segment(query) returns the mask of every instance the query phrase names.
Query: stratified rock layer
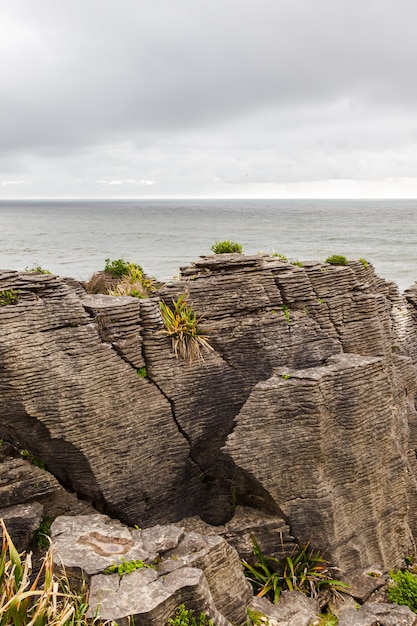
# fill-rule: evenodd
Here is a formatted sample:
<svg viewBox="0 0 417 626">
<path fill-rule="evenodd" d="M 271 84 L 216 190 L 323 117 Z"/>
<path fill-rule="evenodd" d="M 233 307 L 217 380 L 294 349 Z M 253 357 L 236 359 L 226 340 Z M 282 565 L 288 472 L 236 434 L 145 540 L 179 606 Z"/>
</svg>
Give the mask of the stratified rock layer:
<svg viewBox="0 0 417 626">
<path fill-rule="evenodd" d="M 402 297 L 395 286 L 376 277 L 371 266 L 355 261 L 340 267 L 310 261 L 301 267 L 270 256 L 216 255 L 200 259 L 151 299 L 115 298 L 85 294 L 79 285 L 51 276 L 2 271 L 0 275 L 0 290 L 17 289 L 18 303 L 0 307 L 0 437 L 34 453 L 63 484 L 108 513 L 142 527 L 198 515 L 210 524 L 227 524 L 239 503 L 285 519 L 294 537 L 303 542 L 310 540 L 344 570 L 376 563 L 394 566 L 413 551 L 417 527 L 416 467 L 417 423 L 415 407 L 417 343 L 417 287 L 413 287 Z M 174 357 L 170 338 L 165 335 L 158 302 L 161 298 L 168 304 L 183 293 L 192 305 L 215 351 L 203 353 L 204 359 L 190 363 Z"/>
</svg>

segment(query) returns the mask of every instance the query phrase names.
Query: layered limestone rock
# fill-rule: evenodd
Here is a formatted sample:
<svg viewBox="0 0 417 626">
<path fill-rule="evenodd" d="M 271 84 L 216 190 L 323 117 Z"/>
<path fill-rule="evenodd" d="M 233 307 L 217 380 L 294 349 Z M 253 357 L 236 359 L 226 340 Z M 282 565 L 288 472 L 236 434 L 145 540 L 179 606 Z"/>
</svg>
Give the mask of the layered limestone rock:
<svg viewBox="0 0 417 626">
<path fill-rule="evenodd" d="M 0 275 L 0 290 L 18 290 L 18 303 L 0 307 L 0 437 L 33 452 L 63 484 L 111 515 L 142 527 L 197 515 L 210 524 L 227 524 L 239 503 L 285 519 L 294 537 L 303 542 L 310 540 L 343 569 L 375 563 L 394 566 L 414 550 L 417 522 L 416 476 L 417 424 L 415 408 L 417 343 L 415 288 L 401 297 L 396 286 L 376 277 L 371 266 L 353 260 L 347 267 L 309 262 L 300 267 L 270 256 L 217 255 L 201 258 L 149 300 L 85 294 L 79 285 L 52 276 L 2 271 Z M 170 338 L 165 335 L 158 302 L 161 298 L 168 304 L 183 293 L 194 308 L 214 350 L 203 354 L 204 360 L 185 361 L 174 357 Z"/>
<path fill-rule="evenodd" d="M 104 620 L 115 620 L 120 626 L 131 623 L 128 618 L 133 616 L 135 625 L 160 626 L 167 623 L 179 605 L 184 604 L 198 613 L 203 612 L 219 626 L 243 625 L 246 621 L 246 608 L 252 597 L 252 590 L 244 575 L 238 554 L 225 540 L 217 536 L 207 536 L 193 532 L 185 532 L 183 528 L 174 525 L 158 526 L 143 530 L 130 529 L 102 514 L 73 517 L 59 517 L 52 526 L 52 539 L 55 545 L 54 559 L 57 569 L 63 567 L 73 581 L 87 580 L 90 586 L 89 603 L 89 617 L 99 616 Z M 104 573 L 109 567 L 134 561 L 139 566 L 124 575 Z"/>
</svg>

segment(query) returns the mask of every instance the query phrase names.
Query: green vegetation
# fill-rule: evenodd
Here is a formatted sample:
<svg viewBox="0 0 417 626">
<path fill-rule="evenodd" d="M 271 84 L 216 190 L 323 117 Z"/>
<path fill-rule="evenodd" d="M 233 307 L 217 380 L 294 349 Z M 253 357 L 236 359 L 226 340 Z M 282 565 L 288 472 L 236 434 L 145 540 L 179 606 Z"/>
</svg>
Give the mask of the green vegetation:
<svg viewBox="0 0 417 626">
<path fill-rule="evenodd" d="M 120 577 L 130 573 L 138 569 L 148 568 L 149 569 L 156 569 L 156 563 L 148 564 L 145 563 L 141 560 L 131 560 L 127 561 L 122 558 L 120 563 L 116 563 L 111 565 L 105 569 L 103 573 L 108 575 L 118 573 Z"/>
<path fill-rule="evenodd" d="M 0 290 L 0 306 L 4 306 L 16 304 L 18 301 L 18 297 L 19 291 L 12 288 L 10 289 L 4 290 Z"/>
<path fill-rule="evenodd" d="M 53 518 L 48 516 L 43 516 L 40 524 L 37 530 L 35 531 L 34 536 L 37 546 L 41 548 L 48 548 L 50 545 L 50 530 Z"/>
<path fill-rule="evenodd" d="M 131 296 L 141 298 L 147 298 L 156 290 L 157 286 L 155 279 L 146 276 L 141 266 L 134 263 L 127 262 L 122 259 L 114 260 L 106 259 L 105 272 L 115 279 L 119 279 L 119 283 L 108 290 L 108 295 L 117 296 Z"/>
<path fill-rule="evenodd" d="M 298 260 L 293 260 L 295 261 L 291 261 L 292 265 L 300 267 L 303 267 L 303 263 L 302 262 Z"/>
<path fill-rule="evenodd" d="M 346 266 L 348 265 L 348 261 L 345 255 L 333 255 L 327 258 L 326 258 L 325 262 L 331 264 L 331 265 Z"/>
<path fill-rule="evenodd" d="M 285 380 L 288 380 L 292 378 L 293 377 L 289 374 L 281 374 L 281 378 Z"/>
<path fill-rule="evenodd" d="M 316 622 L 314 622 L 316 626 L 337 626 L 338 624 L 338 618 L 332 613 L 326 613 L 318 616 L 319 620 Z"/>
<path fill-rule="evenodd" d="M 284 304 L 281 307 L 284 314 L 285 319 L 288 325 L 291 321 L 290 318 L 290 314 L 288 305 Z"/>
<path fill-rule="evenodd" d="M 177 609 L 175 617 L 168 620 L 168 624 L 171 626 L 214 626 L 213 620 L 208 620 L 205 613 L 200 613 L 198 620 L 194 616 L 194 611 L 191 609 L 186 609 L 185 605 L 181 604 Z"/>
<path fill-rule="evenodd" d="M 265 626 L 266 623 L 267 625 L 267 618 L 265 614 L 259 611 L 249 608 L 248 607 L 247 612 L 248 618 L 250 619 L 250 623 L 254 625 L 255 626 Z"/>
<path fill-rule="evenodd" d="M 22 457 L 27 460 L 33 465 L 40 468 L 41 469 L 46 469 L 45 463 L 28 450 L 24 449 L 23 448 L 20 452 L 21 457 Z"/>
<path fill-rule="evenodd" d="M 336 591 L 343 591 L 347 585 L 331 577 L 330 567 L 327 561 L 323 559 L 319 551 L 314 551 L 309 544 L 300 547 L 291 556 L 287 556 L 281 559 L 265 556 L 262 552 L 254 536 L 253 539 L 253 552 L 257 560 L 253 565 L 243 560 L 245 574 L 251 583 L 255 593 L 259 596 L 264 596 L 274 603 L 278 603 L 282 590 L 299 591 L 307 595 L 315 597 L 320 589 L 326 589 Z"/>
<path fill-rule="evenodd" d="M 390 577 L 392 581 L 388 586 L 387 594 L 389 602 L 395 603 L 399 605 L 407 605 L 413 612 L 417 613 L 417 576 L 407 570 L 403 571 L 399 570 L 395 573 L 390 571 Z"/>
<path fill-rule="evenodd" d="M 32 267 L 31 268 L 27 267 L 25 269 L 26 272 L 44 274 L 51 274 L 53 273 L 48 270 L 43 268 L 39 265 L 36 265 Z"/>
<path fill-rule="evenodd" d="M 364 267 L 366 270 L 369 266 L 369 264 L 367 260 L 363 258 L 360 258 L 359 261 Z"/>
<path fill-rule="evenodd" d="M 147 369 L 145 365 L 144 367 L 138 368 L 137 371 L 137 375 L 142 378 L 146 378 L 148 376 L 147 371 Z"/>
<path fill-rule="evenodd" d="M 33 572 L 31 555 L 19 554 L 14 545 L 3 521 L 0 518 L 0 528 L 2 532 L 2 545 L 0 557 L 0 626 L 88 626 L 110 626 L 111 622 L 103 622 L 97 619 L 87 621 L 86 614 L 88 609 L 86 589 L 82 589 L 81 593 L 75 593 L 71 591 L 68 580 L 64 574 L 58 578 L 53 570 L 53 557 L 50 548 L 46 553 L 38 573 Z"/>
<path fill-rule="evenodd" d="M 108 257 L 105 261 L 105 266 L 104 271 L 109 274 L 110 274 L 112 278 L 122 278 L 128 275 L 130 270 L 132 267 L 143 273 L 143 270 L 141 266 L 130 262 L 128 262 L 123 259 L 110 260 Z"/>
<path fill-rule="evenodd" d="M 162 318 L 165 328 L 161 333 L 171 337 L 173 353 L 178 358 L 180 357 L 190 362 L 197 360 L 203 359 L 202 350 L 213 350 L 207 339 L 207 335 L 202 332 L 199 326 L 202 321 L 187 302 L 185 294 L 181 294 L 176 300 L 172 298 L 172 306 L 168 306 L 165 302 L 161 301 L 159 303 Z"/>
<path fill-rule="evenodd" d="M 211 246 L 211 250 L 216 254 L 233 253 L 237 253 L 242 254 L 242 246 L 238 243 L 227 240 L 223 240 L 225 241 L 216 242 Z"/>
<path fill-rule="evenodd" d="M 276 257 L 284 261 L 288 261 L 288 257 L 280 253 L 273 252 L 271 256 Z"/>
</svg>

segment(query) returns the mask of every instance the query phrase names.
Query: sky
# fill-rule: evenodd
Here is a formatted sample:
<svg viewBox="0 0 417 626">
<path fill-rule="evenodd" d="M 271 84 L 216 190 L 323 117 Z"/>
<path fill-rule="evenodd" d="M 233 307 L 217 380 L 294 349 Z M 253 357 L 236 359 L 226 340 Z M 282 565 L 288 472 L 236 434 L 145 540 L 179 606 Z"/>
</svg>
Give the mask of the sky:
<svg viewBox="0 0 417 626">
<path fill-rule="evenodd" d="M 410 0 L 0 0 L 0 199 L 62 198 L 417 198 L 417 1 Z"/>
</svg>

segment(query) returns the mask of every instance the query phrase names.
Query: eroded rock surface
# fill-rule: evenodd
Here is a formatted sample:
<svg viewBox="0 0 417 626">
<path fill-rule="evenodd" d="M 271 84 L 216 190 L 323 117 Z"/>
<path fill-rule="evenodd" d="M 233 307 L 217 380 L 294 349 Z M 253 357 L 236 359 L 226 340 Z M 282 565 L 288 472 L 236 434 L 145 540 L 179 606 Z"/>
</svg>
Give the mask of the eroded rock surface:
<svg viewBox="0 0 417 626">
<path fill-rule="evenodd" d="M 284 519 L 297 540 L 311 541 L 344 570 L 373 563 L 396 566 L 415 549 L 417 499 L 416 478 L 417 422 L 415 409 L 417 342 L 416 287 L 401 296 L 396 286 L 376 277 L 371 266 L 354 261 L 341 268 L 311 261 L 300 267 L 269 256 L 213 255 L 183 269 L 181 278 L 165 286 L 154 298 L 143 300 L 86 295 L 79 286 L 54 276 L 1 271 L 0 290 L 16 289 L 18 303 L 0 307 L 0 437 L 34 453 L 63 484 L 107 513 L 142 527 L 198 515 L 209 524 L 228 525 L 238 503 Z M 214 350 L 192 363 L 173 357 L 170 338 L 164 335 L 158 300 L 168 302 L 184 293 L 198 315 Z"/>
<path fill-rule="evenodd" d="M 63 564 L 72 581 L 88 580 L 90 585 L 89 610 L 90 618 L 98 613 L 104 620 L 112 619 L 121 625 L 127 623 L 128 616 L 134 616 L 135 624 L 147 626 L 162 626 L 174 614 L 177 607 L 183 603 L 198 614 L 203 611 L 218 626 L 230 626 L 234 624 L 244 624 L 246 620 L 246 608 L 252 596 L 250 585 L 245 578 L 237 552 L 221 537 L 188 532 L 176 525 L 155 526 L 142 530 L 128 528 L 104 515 L 90 515 L 73 517 L 59 517 L 52 525 L 52 538 L 56 546 L 54 557 L 57 568 Z M 117 574 L 107 574 L 101 573 L 111 565 L 139 559 L 147 565 L 121 577 Z"/>
</svg>

